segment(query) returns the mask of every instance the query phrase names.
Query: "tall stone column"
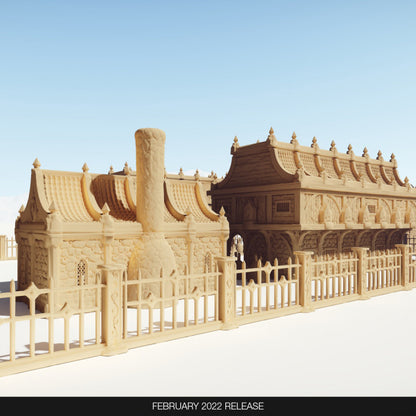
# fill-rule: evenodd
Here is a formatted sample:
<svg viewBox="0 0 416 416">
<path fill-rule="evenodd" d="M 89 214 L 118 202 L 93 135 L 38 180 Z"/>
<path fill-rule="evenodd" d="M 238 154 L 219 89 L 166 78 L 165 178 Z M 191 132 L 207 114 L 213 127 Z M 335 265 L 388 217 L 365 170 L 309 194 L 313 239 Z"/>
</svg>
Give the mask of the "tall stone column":
<svg viewBox="0 0 416 416">
<path fill-rule="evenodd" d="M 176 262 L 171 248 L 165 238 L 164 231 L 164 151 L 166 135 L 162 130 L 152 128 L 138 129 L 135 134 L 136 148 L 136 181 L 137 185 L 136 196 L 136 213 L 137 221 L 141 223 L 143 232 L 139 237 L 139 242 L 133 251 L 129 263 L 128 276 L 130 280 L 143 279 L 160 280 L 142 285 L 140 292 L 144 298 L 151 292 L 158 297 L 162 295 L 160 282 L 161 272 L 163 272 L 163 276 L 169 278 L 176 270 Z M 129 298 L 137 299 L 138 285 L 130 285 Z M 165 284 L 165 297 L 171 294 L 171 285 Z"/>
</svg>

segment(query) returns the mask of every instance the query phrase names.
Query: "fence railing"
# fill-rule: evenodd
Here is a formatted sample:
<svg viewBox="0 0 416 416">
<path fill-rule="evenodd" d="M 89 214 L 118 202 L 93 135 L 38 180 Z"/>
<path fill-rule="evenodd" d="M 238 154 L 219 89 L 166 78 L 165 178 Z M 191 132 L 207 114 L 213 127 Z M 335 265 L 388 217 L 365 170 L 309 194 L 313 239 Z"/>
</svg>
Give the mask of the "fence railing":
<svg viewBox="0 0 416 416">
<path fill-rule="evenodd" d="M 221 257 L 216 259 L 216 267 L 212 272 L 167 276 L 161 271 L 160 275 L 146 279 L 139 274 L 132 279 L 123 267 L 115 265 L 100 266 L 94 283 L 71 287 L 55 287 L 54 280 L 49 279 L 49 287 L 38 288 L 33 283 L 23 290 L 16 290 L 14 281 L 5 289 L 0 286 L 0 376 L 99 355 L 112 355 L 143 345 L 221 329 L 231 329 L 243 324 L 295 313 L 313 311 L 314 309 L 416 287 L 416 253 L 407 245 L 398 245 L 392 250 L 371 252 L 366 248 L 353 248 L 351 253 L 315 257 L 311 252 L 295 252 L 293 259 L 289 258 L 286 264 L 258 262 L 255 268 L 247 268 L 245 263 L 237 270 L 234 257 Z"/>
<path fill-rule="evenodd" d="M 13 238 L 9 238 L 5 235 L 0 235 L 0 261 L 5 260 L 13 260 L 17 259 L 17 244 L 15 240 Z"/>
</svg>

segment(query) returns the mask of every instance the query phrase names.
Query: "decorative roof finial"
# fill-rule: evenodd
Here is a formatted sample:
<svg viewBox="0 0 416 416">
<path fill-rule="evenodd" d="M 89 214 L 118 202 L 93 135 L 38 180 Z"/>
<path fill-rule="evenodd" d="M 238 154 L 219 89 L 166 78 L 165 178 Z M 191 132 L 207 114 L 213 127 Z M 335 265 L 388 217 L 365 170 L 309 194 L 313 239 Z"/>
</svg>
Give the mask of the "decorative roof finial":
<svg viewBox="0 0 416 416">
<path fill-rule="evenodd" d="M 382 162 L 383 159 L 382 154 L 383 153 L 379 150 L 377 154 L 377 160 L 381 160 Z"/>
<path fill-rule="evenodd" d="M 33 163 L 34 168 L 36 169 L 40 167 L 41 165 L 38 159 L 36 158 L 34 162 Z"/>
<path fill-rule="evenodd" d="M 336 150 L 336 145 L 334 140 L 332 140 L 330 149 L 328 150 L 332 151 Z"/>
<path fill-rule="evenodd" d="M 367 157 L 368 155 L 368 149 L 365 147 L 363 150 L 363 154 L 362 155 L 363 157 Z"/>
<path fill-rule="evenodd" d="M 350 143 L 348 146 L 347 154 L 351 154 L 352 152 L 352 146 Z"/>
<path fill-rule="evenodd" d="M 276 144 L 277 141 L 275 135 L 274 136 L 274 131 L 272 127 L 271 127 L 269 131 L 269 136 L 268 134 L 267 140 L 272 144 Z"/>
<path fill-rule="evenodd" d="M 130 173 L 130 169 L 128 165 L 128 162 L 125 162 L 124 168 L 123 171 L 124 174 L 127 175 Z"/>
<path fill-rule="evenodd" d="M 393 162 L 395 159 L 395 155 L 392 153 L 391 155 L 390 162 Z"/>
<path fill-rule="evenodd" d="M 291 135 L 292 139 L 290 142 L 292 144 L 298 144 L 298 142 L 296 138 L 297 137 L 295 132 L 293 132 L 292 137 Z"/>
<path fill-rule="evenodd" d="M 181 167 L 178 174 L 181 180 L 182 179 L 184 178 L 184 175 L 182 167 Z"/>
<path fill-rule="evenodd" d="M 111 165 L 109 170 L 108 173 L 109 174 L 113 174 L 114 172 L 113 166 Z"/>
<path fill-rule="evenodd" d="M 89 171 L 89 167 L 88 167 L 87 163 L 84 163 L 84 165 L 82 167 L 83 172 L 86 173 Z"/>
<path fill-rule="evenodd" d="M 233 142 L 232 149 L 232 153 L 236 151 L 239 147 L 241 145 L 239 145 L 237 136 L 235 136 Z"/>
<path fill-rule="evenodd" d="M 200 179 L 200 175 L 198 169 L 196 169 L 194 176 L 195 179 L 198 180 Z"/>
<path fill-rule="evenodd" d="M 311 147 L 313 148 L 317 148 L 318 146 L 316 137 L 314 136 L 312 140 L 312 142 Z"/>
</svg>

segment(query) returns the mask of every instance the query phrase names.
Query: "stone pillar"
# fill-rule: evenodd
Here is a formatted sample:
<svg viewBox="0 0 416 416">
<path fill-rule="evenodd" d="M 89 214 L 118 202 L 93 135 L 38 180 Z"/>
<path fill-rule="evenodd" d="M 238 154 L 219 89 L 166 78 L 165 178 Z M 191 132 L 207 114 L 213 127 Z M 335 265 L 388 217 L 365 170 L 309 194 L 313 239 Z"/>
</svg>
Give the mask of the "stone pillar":
<svg viewBox="0 0 416 416">
<path fill-rule="evenodd" d="M 141 223 L 144 232 L 163 232 L 164 216 L 164 149 L 166 137 L 162 130 L 150 128 L 136 130 L 135 136 L 136 146 L 136 213 L 137 221 Z"/>
<path fill-rule="evenodd" d="M 165 134 L 162 130 L 150 128 L 136 130 L 135 136 L 136 144 L 136 180 L 137 184 L 136 201 L 136 220 L 141 223 L 143 232 L 139 237 L 139 242 L 133 251 L 129 262 L 128 275 L 129 280 L 144 279 L 153 279 L 160 278 L 163 269 L 163 276 L 170 278 L 176 271 L 176 263 L 173 252 L 164 235 L 164 212 L 165 208 L 164 197 L 164 156 Z M 161 296 L 159 282 L 143 286 L 142 293 L 146 296 L 151 292 L 157 297 Z M 132 284 L 129 288 L 129 298 L 133 300 L 137 299 L 137 286 Z M 170 296 L 172 292 L 172 285 L 166 284 L 163 296 Z"/>
<path fill-rule="evenodd" d="M 219 318 L 223 323 L 223 329 L 226 330 L 236 328 L 237 326 L 235 322 L 236 312 L 236 266 L 235 257 L 227 257 L 218 257 L 215 259 L 218 265 L 219 270 L 221 274 L 219 277 Z"/>
<path fill-rule="evenodd" d="M 410 289 L 409 284 L 409 268 L 410 246 L 405 244 L 396 244 L 396 248 L 398 248 L 401 252 L 402 256 L 401 261 L 401 284 L 404 288 L 405 289 Z"/>
<path fill-rule="evenodd" d="M 101 270 L 101 277 L 104 288 L 102 292 L 102 337 L 106 347 L 102 355 L 112 355 L 122 353 L 127 351 L 127 347 L 122 344 L 123 324 L 123 317 L 122 312 L 123 308 L 122 289 L 122 285 L 123 267 L 114 265 L 101 265 L 97 268 Z"/>
<path fill-rule="evenodd" d="M 6 260 L 7 258 L 7 242 L 6 235 L 0 235 L 0 260 Z"/>
<path fill-rule="evenodd" d="M 358 258 L 357 271 L 357 289 L 358 293 L 361 297 L 364 300 L 369 298 L 367 287 L 367 264 L 368 254 L 369 248 L 365 247 L 352 247 L 351 250 L 356 253 Z"/>
<path fill-rule="evenodd" d="M 312 303 L 312 258 L 313 252 L 303 251 L 295 251 L 293 254 L 298 258 L 300 266 L 299 275 L 299 300 L 300 304 L 303 308 L 303 312 L 312 312 L 314 309 Z"/>
</svg>

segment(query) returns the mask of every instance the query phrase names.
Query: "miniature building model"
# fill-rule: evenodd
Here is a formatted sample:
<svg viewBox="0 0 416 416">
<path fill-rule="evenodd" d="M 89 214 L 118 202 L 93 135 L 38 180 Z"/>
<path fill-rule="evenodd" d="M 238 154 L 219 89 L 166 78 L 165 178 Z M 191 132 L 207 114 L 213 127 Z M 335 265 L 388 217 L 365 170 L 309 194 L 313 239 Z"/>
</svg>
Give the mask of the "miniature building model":
<svg viewBox="0 0 416 416">
<path fill-rule="evenodd" d="M 289 144 L 277 141 L 272 128 L 266 141 L 240 147 L 236 137 L 231 149 L 232 159 L 229 171 L 224 179 L 212 185 L 211 193 L 213 210 L 224 207 L 230 226 L 230 237 L 238 236 L 244 243 L 244 259 L 251 268 L 258 259 L 273 261 L 274 257 L 285 264 L 294 251 L 313 251 L 316 255 L 347 251 L 352 247 L 368 247 L 373 250 L 391 248 L 402 241 L 404 234 L 416 225 L 416 192 L 407 179 L 402 181 L 398 175 L 396 158 L 392 155 L 390 161 L 385 161 L 380 151 L 376 159 L 370 159 L 366 148 L 361 156 L 355 155 L 350 145 L 346 154 L 339 153 L 333 141 L 329 150 L 320 150 L 315 137 L 310 147 L 300 146 L 294 133 Z"/>
<path fill-rule="evenodd" d="M 164 167 L 164 153 L 165 133 L 157 129 L 141 129 L 136 132 L 136 173 L 126 165 L 124 171 L 105 174 L 91 174 L 85 164 L 81 172 L 69 172 L 42 170 L 37 159 L 32 170 L 29 198 L 26 207 L 21 210 L 14 229 L 19 248 L 18 255 L 18 283 L 20 290 L 25 289 L 32 281 L 40 288 L 49 286 L 49 280 L 53 279 L 55 287 L 69 287 L 83 284 L 95 278 L 98 266 L 117 264 L 128 270 L 129 278 L 136 278 L 139 268 L 143 278 L 152 273 L 160 274 L 161 269 L 170 276 L 173 272 L 196 273 L 206 271 L 213 267 L 215 256 L 226 256 L 226 246 L 230 228 L 222 210 L 221 215 L 212 211 L 209 205 L 206 192 L 213 178 L 187 177 L 180 175 L 166 175 Z M 61 299 L 56 302 L 61 305 L 69 299 Z M 37 307 L 42 308 L 42 297 Z"/>
</svg>

